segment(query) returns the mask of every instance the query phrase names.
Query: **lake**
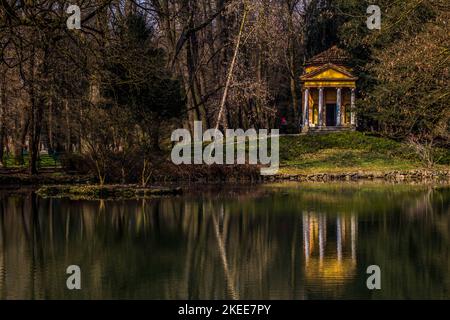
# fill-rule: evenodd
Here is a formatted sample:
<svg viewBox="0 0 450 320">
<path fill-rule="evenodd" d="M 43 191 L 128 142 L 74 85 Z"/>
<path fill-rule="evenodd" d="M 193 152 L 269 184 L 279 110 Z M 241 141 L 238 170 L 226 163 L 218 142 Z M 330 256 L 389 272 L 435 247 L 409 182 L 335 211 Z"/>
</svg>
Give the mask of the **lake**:
<svg viewBox="0 0 450 320">
<path fill-rule="evenodd" d="M 218 187 L 187 186 L 185 195 L 143 200 L 95 200 L 44 199 L 27 190 L 16 192 L 0 191 L 0 299 L 344 299 L 359 299 L 450 298 L 450 187 L 444 186 L 363 183 L 313 184 L 283 183 L 285 184 Z M 81 269 L 81 290 L 68 290 L 66 286 L 66 267 L 77 264 Z M 366 268 L 371 265 L 379 265 L 381 272 L 381 290 L 368 290 Z"/>
</svg>

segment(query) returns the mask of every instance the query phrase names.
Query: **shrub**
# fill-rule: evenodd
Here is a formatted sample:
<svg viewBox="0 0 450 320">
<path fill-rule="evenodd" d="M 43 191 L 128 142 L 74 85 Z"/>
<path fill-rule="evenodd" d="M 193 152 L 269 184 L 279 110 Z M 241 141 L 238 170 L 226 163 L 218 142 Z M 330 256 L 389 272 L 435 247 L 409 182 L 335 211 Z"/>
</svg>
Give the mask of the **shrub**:
<svg viewBox="0 0 450 320">
<path fill-rule="evenodd" d="M 89 164 L 85 157 L 83 155 L 74 153 L 65 153 L 67 154 L 63 154 L 60 158 L 60 160 L 63 170 L 67 173 L 71 173 L 75 172 L 79 174 L 87 174 L 91 172 Z"/>
</svg>

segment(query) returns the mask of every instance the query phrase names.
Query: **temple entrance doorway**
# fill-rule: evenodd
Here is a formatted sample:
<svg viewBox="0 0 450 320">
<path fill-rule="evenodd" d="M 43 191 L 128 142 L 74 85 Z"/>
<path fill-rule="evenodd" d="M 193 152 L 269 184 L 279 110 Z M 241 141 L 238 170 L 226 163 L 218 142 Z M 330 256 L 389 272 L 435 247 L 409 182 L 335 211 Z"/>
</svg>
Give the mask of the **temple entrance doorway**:
<svg viewBox="0 0 450 320">
<path fill-rule="evenodd" d="M 326 126 L 336 126 L 336 108 L 337 108 L 336 104 L 326 104 Z"/>
</svg>

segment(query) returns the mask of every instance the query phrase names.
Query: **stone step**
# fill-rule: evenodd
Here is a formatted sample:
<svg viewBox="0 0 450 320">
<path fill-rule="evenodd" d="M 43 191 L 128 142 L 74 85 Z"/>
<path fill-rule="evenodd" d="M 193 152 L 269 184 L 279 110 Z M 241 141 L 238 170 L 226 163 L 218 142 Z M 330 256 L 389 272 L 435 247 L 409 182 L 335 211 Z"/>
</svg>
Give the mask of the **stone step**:
<svg viewBox="0 0 450 320">
<path fill-rule="evenodd" d="M 354 126 L 325 126 L 323 127 L 309 127 L 306 133 L 315 134 L 325 133 L 340 132 L 348 132 L 356 130 Z"/>
</svg>

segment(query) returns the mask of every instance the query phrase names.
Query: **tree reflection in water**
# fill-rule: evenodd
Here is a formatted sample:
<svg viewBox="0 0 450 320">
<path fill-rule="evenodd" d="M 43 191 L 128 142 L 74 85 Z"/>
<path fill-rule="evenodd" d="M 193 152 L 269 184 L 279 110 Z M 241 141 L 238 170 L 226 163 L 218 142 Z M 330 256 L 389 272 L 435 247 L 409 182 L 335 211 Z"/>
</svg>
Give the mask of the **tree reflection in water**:
<svg viewBox="0 0 450 320">
<path fill-rule="evenodd" d="M 185 299 L 267 299 L 354 298 L 449 298 L 450 284 L 449 276 L 450 256 L 448 247 L 450 230 L 450 188 L 405 185 L 337 184 L 303 185 L 287 185 L 239 187 L 213 192 L 193 192 L 181 197 L 118 201 L 74 201 L 66 199 L 42 199 L 29 192 L 18 194 L 0 193 L 0 299 L 114 298 Z M 82 271 L 82 291 L 68 291 L 65 286 L 67 265 L 78 264 Z M 382 290 L 370 291 L 366 288 L 366 267 L 372 264 L 380 265 L 382 273 Z"/>
</svg>

